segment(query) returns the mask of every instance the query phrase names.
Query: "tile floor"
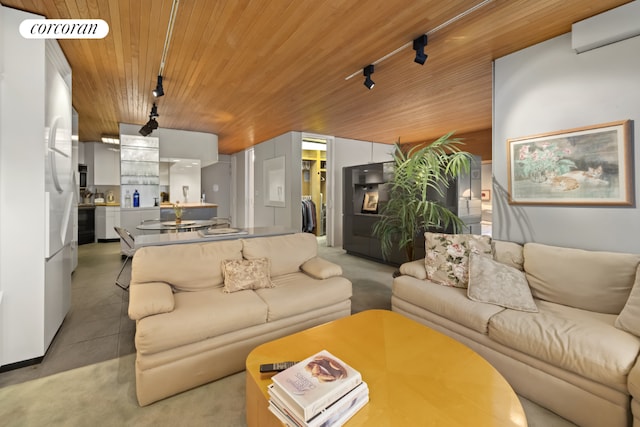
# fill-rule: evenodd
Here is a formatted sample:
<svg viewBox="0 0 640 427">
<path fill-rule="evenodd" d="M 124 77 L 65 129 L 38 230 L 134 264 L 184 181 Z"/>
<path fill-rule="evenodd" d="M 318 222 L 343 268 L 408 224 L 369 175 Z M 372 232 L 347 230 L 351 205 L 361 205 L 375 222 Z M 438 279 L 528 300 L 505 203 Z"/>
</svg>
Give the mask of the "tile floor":
<svg viewBox="0 0 640 427">
<path fill-rule="evenodd" d="M 107 360 L 135 352 L 134 341 L 135 323 L 127 317 L 128 293 L 115 285 L 115 279 L 123 261 L 120 254 L 120 242 L 87 244 L 79 246 L 78 265 L 72 276 L 72 299 L 71 308 L 41 363 L 0 373 L 0 387 L 22 382 L 83 366 Z M 130 274 L 129 266 L 123 274 Z"/>
</svg>

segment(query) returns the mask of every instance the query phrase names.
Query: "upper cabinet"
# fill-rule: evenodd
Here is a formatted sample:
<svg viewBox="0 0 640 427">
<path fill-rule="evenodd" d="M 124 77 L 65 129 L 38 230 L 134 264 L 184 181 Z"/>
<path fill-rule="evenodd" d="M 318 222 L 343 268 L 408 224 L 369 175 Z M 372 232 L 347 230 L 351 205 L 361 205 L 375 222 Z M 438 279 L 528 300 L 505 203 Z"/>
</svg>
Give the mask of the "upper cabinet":
<svg viewBox="0 0 640 427">
<path fill-rule="evenodd" d="M 105 144 L 97 142 L 84 143 L 85 161 L 88 167 L 88 186 L 116 186 L 120 185 L 120 150 L 118 146 L 110 144 Z"/>
</svg>

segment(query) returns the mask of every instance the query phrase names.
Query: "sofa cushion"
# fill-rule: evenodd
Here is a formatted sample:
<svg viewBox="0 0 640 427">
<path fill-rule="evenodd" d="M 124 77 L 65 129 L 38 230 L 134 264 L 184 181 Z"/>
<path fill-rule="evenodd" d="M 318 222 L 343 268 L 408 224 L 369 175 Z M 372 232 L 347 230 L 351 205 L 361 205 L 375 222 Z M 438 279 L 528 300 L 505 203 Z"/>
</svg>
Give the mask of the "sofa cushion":
<svg viewBox="0 0 640 427">
<path fill-rule="evenodd" d="M 505 309 L 496 305 L 480 303 L 470 300 L 466 294 L 466 289 L 442 286 L 426 280 L 422 280 L 409 276 L 398 276 L 393 281 L 393 296 L 409 302 L 417 306 L 481 333 L 486 334 L 489 320 L 492 316 Z"/>
<path fill-rule="evenodd" d="M 628 379 L 628 389 L 631 395 L 633 396 L 635 400 L 640 402 L 640 360 L 634 366 L 629 374 Z M 640 413 L 637 414 L 640 416 Z"/>
<path fill-rule="evenodd" d="M 524 270 L 524 266 L 523 245 L 513 242 L 496 240 L 492 240 L 492 249 L 493 259 L 504 264 L 522 271 Z"/>
<path fill-rule="evenodd" d="M 487 256 L 491 256 L 491 238 L 488 236 L 483 236 L 468 234 L 448 234 L 425 232 L 425 249 L 426 253 L 425 264 L 428 279 L 435 283 L 456 287 L 466 288 L 468 283 L 468 257 L 471 252 L 483 254 Z"/>
<path fill-rule="evenodd" d="M 524 248 L 525 272 L 534 297 L 552 302 L 601 313 L 619 314 L 627 301 L 634 282 L 637 268 L 640 261 L 640 255 L 620 253 L 593 251 L 544 245 L 535 243 L 525 243 Z"/>
<path fill-rule="evenodd" d="M 270 279 L 270 262 L 268 258 L 258 258 L 251 260 L 222 260 L 222 269 L 224 281 L 224 292 L 229 293 L 247 289 L 256 289 L 273 287 L 274 286 Z"/>
<path fill-rule="evenodd" d="M 315 257 L 310 259 L 301 265 L 301 270 L 307 274 L 317 279 L 325 279 L 331 277 L 338 276 L 342 276 L 342 267 L 339 265 L 331 262 L 320 257 Z"/>
<path fill-rule="evenodd" d="M 147 282 L 165 282 L 182 291 L 193 291 L 222 286 L 223 282 L 221 261 L 225 259 L 242 259 L 242 242 L 238 240 L 173 245 L 143 247 L 137 250 L 133 259 L 132 270 L 132 282 L 142 283 Z"/>
<path fill-rule="evenodd" d="M 129 289 L 130 293 L 130 301 L 128 307 L 128 315 L 133 320 L 138 320 L 148 316 L 169 312 L 173 310 L 175 306 L 174 296 L 171 287 L 165 283 L 159 282 L 150 282 L 131 285 Z"/>
<path fill-rule="evenodd" d="M 268 305 L 268 321 L 274 321 L 328 306 L 350 299 L 352 295 L 352 283 L 343 277 L 333 277 L 322 280 L 315 279 L 301 272 L 272 277 L 275 287 L 273 288 L 256 290 L 255 293 Z"/>
<path fill-rule="evenodd" d="M 225 294 L 220 286 L 219 288 L 197 292 L 179 292 L 174 295 L 175 307 L 172 312 L 143 318 L 137 323 L 135 342 L 137 351 L 142 354 L 151 354 L 200 341 L 257 325 L 266 323 L 267 314 L 267 306 L 264 302 L 255 292 L 249 290 Z"/>
<path fill-rule="evenodd" d="M 616 319 L 615 324 L 617 328 L 624 330 L 640 337 L 640 267 L 638 267 L 636 274 L 635 282 L 628 299 L 622 311 Z"/>
<path fill-rule="evenodd" d="M 537 312 L 538 310 L 534 302 L 524 273 L 517 269 L 483 256 L 471 253 L 469 259 L 469 282 L 467 294 L 469 298 L 475 301 L 494 304 L 507 308 L 530 312 Z"/>
<path fill-rule="evenodd" d="M 427 279 L 427 274 L 425 266 L 425 261 L 426 260 L 422 259 L 412 261 L 403 263 L 399 268 L 400 274 L 404 275 L 408 275 L 414 277 L 418 279 Z"/>
<path fill-rule="evenodd" d="M 268 257 L 271 261 L 271 278 L 282 275 L 300 271 L 301 265 L 317 255 L 317 241 L 315 236 L 309 233 L 297 233 L 286 235 L 260 238 L 244 239 L 242 241 L 243 248 L 242 251 L 244 258 L 249 259 Z"/>
<path fill-rule="evenodd" d="M 640 350 L 640 339 L 613 326 L 615 316 L 583 310 L 544 301 L 536 300 L 539 313 L 528 313 L 512 310 L 506 310 L 492 317 L 489 323 L 489 337 L 499 343 L 566 370 L 607 385 L 617 385 L 624 384 Z"/>
</svg>

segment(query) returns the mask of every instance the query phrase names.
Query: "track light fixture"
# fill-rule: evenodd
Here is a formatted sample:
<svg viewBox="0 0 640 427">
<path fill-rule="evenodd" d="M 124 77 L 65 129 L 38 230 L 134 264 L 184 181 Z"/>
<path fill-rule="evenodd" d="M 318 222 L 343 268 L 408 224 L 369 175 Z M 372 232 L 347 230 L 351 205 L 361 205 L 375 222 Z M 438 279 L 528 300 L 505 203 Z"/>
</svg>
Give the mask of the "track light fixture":
<svg viewBox="0 0 640 427">
<path fill-rule="evenodd" d="M 154 97 L 160 97 L 164 95 L 163 84 L 163 78 L 160 74 L 157 77 L 157 85 L 153 92 Z"/>
<path fill-rule="evenodd" d="M 428 55 L 424 53 L 424 49 L 427 44 L 428 40 L 427 36 L 428 35 L 424 34 L 414 40 L 413 41 L 413 49 L 417 52 L 414 61 L 419 64 L 423 65 L 427 59 Z"/>
<path fill-rule="evenodd" d="M 157 106 L 155 102 L 154 102 L 152 106 L 152 108 L 150 114 L 150 118 L 153 117 L 159 117 L 159 115 L 157 111 Z"/>
<path fill-rule="evenodd" d="M 153 130 L 158 129 L 158 123 L 155 118 L 160 116 L 157 111 L 157 107 L 154 102 L 149 116 L 149 120 L 138 132 L 143 136 L 147 136 L 153 132 Z"/>
<path fill-rule="evenodd" d="M 363 68 L 363 74 L 366 78 L 365 79 L 364 84 L 370 91 L 374 86 L 375 84 L 373 80 L 372 80 L 370 76 L 374 73 L 374 66 L 375 65 L 371 64 Z"/>
</svg>

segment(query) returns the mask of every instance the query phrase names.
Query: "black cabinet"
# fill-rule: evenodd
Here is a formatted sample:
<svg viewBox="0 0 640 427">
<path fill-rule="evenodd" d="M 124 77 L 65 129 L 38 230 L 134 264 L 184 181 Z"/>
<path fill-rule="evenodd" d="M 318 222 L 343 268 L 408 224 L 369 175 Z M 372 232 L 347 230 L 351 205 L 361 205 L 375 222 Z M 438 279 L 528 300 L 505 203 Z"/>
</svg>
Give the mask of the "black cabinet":
<svg viewBox="0 0 640 427">
<path fill-rule="evenodd" d="M 373 227 L 380 217 L 379 212 L 388 199 L 388 181 L 393 177 L 393 162 L 383 162 L 343 168 L 343 182 L 344 186 L 343 195 L 343 248 L 350 254 L 388 263 L 394 265 L 399 265 L 405 261 L 405 256 L 403 252 L 394 248 L 388 259 L 384 260 L 382 254 L 380 241 L 373 236 Z"/>
<path fill-rule="evenodd" d="M 374 225 L 380 217 L 378 213 L 388 200 L 389 182 L 393 176 L 393 162 L 384 162 L 343 168 L 343 247 L 348 253 L 395 265 L 399 265 L 407 261 L 404 250 L 393 248 L 387 260 L 383 260 L 380 241 L 372 233 Z M 473 155 L 469 173 L 459 176 L 441 196 L 435 191 L 430 192 L 429 199 L 440 202 L 461 218 L 467 227 L 464 232 L 480 234 L 481 230 L 480 223 L 481 203 L 480 199 L 481 177 L 481 158 Z M 418 231 L 414 237 L 414 259 L 425 257 L 424 238 L 424 231 Z"/>
<path fill-rule="evenodd" d="M 91 243 L 94 243 L 95 239 L 95 206 L 91 205 L 92 206 L 78 206 L 78 243 L 79 245 Z"/>
</svg>

